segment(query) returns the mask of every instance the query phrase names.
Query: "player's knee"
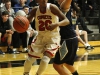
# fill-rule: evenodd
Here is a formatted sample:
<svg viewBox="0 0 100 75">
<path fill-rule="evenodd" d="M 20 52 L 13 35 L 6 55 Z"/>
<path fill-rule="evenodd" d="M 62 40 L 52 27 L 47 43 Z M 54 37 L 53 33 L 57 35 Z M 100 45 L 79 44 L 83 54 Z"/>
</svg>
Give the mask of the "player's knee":
<svg viewBox="0 0 100 75">
<path fill-rule="evenodd" d="M 32 65 L 32 63 L 37 59 L 28 57 L 24 63 L 24 66 L 28 64 Z"/>
<path fill-rule="evenodd" d="M 62 69 L 62 67 L 64 66 L 60 65 L 53 63 L 53 66 L 55 70 Z"/>
<path fill-rule="evenodd" d="M 50 59 L 48 56 L 43 56 L 42 61 L 48 63 L 49 63 Z"/>
<path fill-rule="evenodd" d="M 46 52 L 45 51 L 44 55 L 50 57 L 48 58 L 53 58 L 54 55 L 53 54 L 51 55 L 50 53 Z"/>
<path fill-rule="evenodd" d="M 58 65 L 54 64 L 53 65 L 54 69 L 56 69 L 56 66 Z"/>
<path fill-rule="evenodd" d="M 54 63 L 53 62 L 53 67 L 56 68 L 58 67 L 58 65 Z"/>
<path fill-rule="evenodd" d="M 28 65 L 26 64 L 29 63 L 28 59 L 24 62 L 24 66 Z"/>
</svg>

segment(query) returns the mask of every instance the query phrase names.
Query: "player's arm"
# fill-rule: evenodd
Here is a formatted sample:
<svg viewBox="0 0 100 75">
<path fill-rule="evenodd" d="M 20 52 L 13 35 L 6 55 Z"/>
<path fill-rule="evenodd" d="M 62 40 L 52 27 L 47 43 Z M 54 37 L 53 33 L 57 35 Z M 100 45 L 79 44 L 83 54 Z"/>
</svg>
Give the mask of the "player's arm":
<svg viewBox="0 0 100 75">
<path fill-rule="evenodd" d="M 35 16 L 37 8 L 37 6 L 33 8 L 30 12 L 27 18 L 28 18 L 29 22 L 31 22 Z"/>
<path fill-rule="evenodd" d="M 57 15 L 60 20 L 57 24 L 59 26 L 64 26 L 69 25 L 70 22 L 69 21 L 66 17 L 59 9 L 56 5 L 52 4 L 51 4 L 50 8 L 52 13 L 56 15 Z"/>
<path fill-rule="evenodd" d="M 69 11 L 72 0 L 65 0 L 61 3 L 60 7 L 61 9 L 62 10 L 60 11 L 67 12 Z"/>
</svg>

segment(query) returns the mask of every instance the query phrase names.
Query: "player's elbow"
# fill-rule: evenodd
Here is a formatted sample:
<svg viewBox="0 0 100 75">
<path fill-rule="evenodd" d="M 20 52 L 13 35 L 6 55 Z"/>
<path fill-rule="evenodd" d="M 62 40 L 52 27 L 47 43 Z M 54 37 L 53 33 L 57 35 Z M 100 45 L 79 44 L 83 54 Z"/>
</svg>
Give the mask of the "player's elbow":
<svg viewBox="0 0 100 75">
<path fill-rule="evenodd" d="M 66 17 L 66 25 L 69 25 L 70 23 L 70 22 Z"/>
<path fill-rule="evenodd" d="M 70 22 L 67 18 L 65 19 L 64 20 L 63 24 L 61 24 L 61 26 L 65 26 L 70 24 Z"/>
</svg>

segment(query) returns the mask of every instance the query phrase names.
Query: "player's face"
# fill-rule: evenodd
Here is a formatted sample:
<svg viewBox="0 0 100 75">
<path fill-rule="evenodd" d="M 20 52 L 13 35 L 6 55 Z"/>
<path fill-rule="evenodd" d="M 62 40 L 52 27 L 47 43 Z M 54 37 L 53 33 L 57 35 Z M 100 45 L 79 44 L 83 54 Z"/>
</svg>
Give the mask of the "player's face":
<svg viewBox="0 0 100 75">
<path fill-rule="evenodd" d="M 45 7 L 48 1 L 49 0 L 37 0 L 37 2 L 41 7 Z"/>
<path fill-rule="evenodd" d="M 65 0 L 57 0 L 59 5 Z"/>
<path fill-rule="evenodd" d="M 2 16 L 3 22 L 6 22 L 8 19 L 9 15 L 4 15 Z"/>
</svg>

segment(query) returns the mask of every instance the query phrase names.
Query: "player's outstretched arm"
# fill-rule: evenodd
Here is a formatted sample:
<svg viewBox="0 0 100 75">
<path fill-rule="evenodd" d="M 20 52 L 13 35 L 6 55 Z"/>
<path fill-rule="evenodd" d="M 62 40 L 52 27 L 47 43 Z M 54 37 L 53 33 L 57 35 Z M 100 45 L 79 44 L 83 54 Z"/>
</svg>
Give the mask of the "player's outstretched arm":
<svg viewBox="0 0 100 75">
<path fill-rule="evenodd" d="M 69 25 L 70 22 L 69 21 L 59 8 L 55 5 L 53 4 L 51 4 L 50 8 L 52 13 L 56 15 L 57 15 L 60 20 L 57 24 L 59 26 L 64 26 Z M 54 10 L 55 10 L 55 11 L 54 12 Z"/>
<path fill-rule="evenodd" d="M 61 3 L 60 7 L 62 11 L 67 11 L 65 12 L 69 11 L 72 0 L 65 0 Z"/>
</svg>

